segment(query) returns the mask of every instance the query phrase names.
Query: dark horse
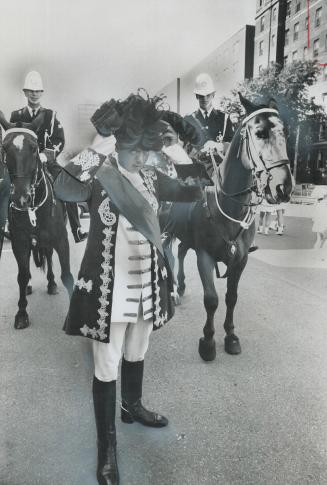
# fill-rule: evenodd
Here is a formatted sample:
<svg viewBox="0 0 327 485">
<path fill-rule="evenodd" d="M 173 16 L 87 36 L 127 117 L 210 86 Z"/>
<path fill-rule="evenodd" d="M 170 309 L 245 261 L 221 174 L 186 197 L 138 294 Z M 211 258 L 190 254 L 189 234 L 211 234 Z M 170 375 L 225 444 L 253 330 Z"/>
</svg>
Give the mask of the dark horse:
<svg viewBox="0 0 327 485">
<path fill-rule="evenodd" d="M 182 296 L 185 290 L 184 258 L 188 249 L 192 248 L 196 251 L 198 268 L 204 291 L 204 305 L 208 316 L 203 330 L 204 334 L 199 343 L 199 354 L 205 361 L 214 360 L 216 353 L 214 315 L 218 306 L 218 297 L 214 282 L 214 269 L 218 273 L 217 262 L 226 263 L 227 290 L 225 300 L 227 308 L 224 325 L 225 333 L 225 352 L 238 355 L 241 351 L 240 341 L 234 332 L 233 314 L 237 299 L 237 292 L 239 280 L 248 260 L 248 251 L 253 240 L 255 232 L 255 216 L 256 208 L 264 196 L 271 204 L 289 200 L 293 187 L 293 182 L 286 150 L 286 144 L 283 124 L 280 118 L 275 104 L 256 106 L 240 96 L 243 105 L 246 111 L 246 117 L 235 134 L 225 158 L 219 167 L 215 167 L 214 186 L 206 187 L 204 200 L 191 204 L 173 203 L 164 229 L 169 232 L 169 238 L 177 237 L 181 241 L 178 252 L 177 292 Z"/>
<path fill-rule="evenodd" d="M 52 268 L 52 262 L 53 248 L 58 253 L 61 269 L 61 280 L 71 296 L 73 285 L 73 277 L 70 271 L 70 263 L 69 246 L 63 204 L 54 198 L 52 183 L 51 179 L 40 160 L 36 133 L 43 120 L 36 118 L 32 124 L 25 123 L 23 128 L 11 128 L 0 111 L 0 122 L 6 130 L 3 138 L 4 160 L 10 178 L 11 188 L 8 218 L 13 252 L 18 265 L 18 281 L 20 293 L 18 304 L 19 309 L 15 317 L 15 329 L 22 329 L 29 326 L 29 318 L 26 310 L 27 304 L 26 298 L 28 283 L 31 277 L 30 270 L 30 256 L 32 252 L 36 266 L 44 269 L 47 262 L 48 293 L 53 295 L 58 292 Z"/>
</svg>

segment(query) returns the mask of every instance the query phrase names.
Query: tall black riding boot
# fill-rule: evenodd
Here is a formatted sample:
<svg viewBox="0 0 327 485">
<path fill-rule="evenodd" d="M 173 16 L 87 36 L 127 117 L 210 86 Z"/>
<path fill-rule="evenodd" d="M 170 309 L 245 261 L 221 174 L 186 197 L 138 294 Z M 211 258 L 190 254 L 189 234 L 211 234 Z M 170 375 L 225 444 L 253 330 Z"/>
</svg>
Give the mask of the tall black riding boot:
<svg viewBox="0 0 327 485">
<path fill-rule="evenodd" d="M 116 381 L 107 382 L 103 382 L 94 377 L 93 384 L 93 396 L 97 433 L 98 457 L 97 474 L 97 478 L 99 485 L 119 485 L 119 475 L 116 456 L 116 436 L 115 419 L 116 397 Z"/>
<path fill-rule="evenodd" d="M 142 395 L 142 389 L 144 365 L 144 360 L 135 362 L 126 361 L 123 357 L 121 371 L 121 393 L 122 397 L 121 412 L 121 418 L 124 423 L 132 423 L 136 421 L 146 426 L 155 427 L 165 427 L 168 423 L 167 418 L 156 413 L 148 410 L 143 406 L 141 401 Z"/>
</svg>

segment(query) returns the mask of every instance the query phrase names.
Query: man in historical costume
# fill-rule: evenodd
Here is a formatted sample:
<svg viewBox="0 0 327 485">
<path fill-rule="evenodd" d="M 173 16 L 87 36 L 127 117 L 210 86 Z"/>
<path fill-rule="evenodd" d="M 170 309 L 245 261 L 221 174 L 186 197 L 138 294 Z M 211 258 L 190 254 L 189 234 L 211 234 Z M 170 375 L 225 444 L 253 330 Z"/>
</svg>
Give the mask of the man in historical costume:
<svg viewBox="0 0 327 485">
<path fill-rule="evenodd" d="M 164 257 L 156 212 L 159 200 L 191 201 L 201 199 L 201 187 L 182 184 L 151 167 L 145 167 L 148 151 L 160 151 L 163 145 L 162 136 L 168 125 L 161 120 L 163 112 L 157 109 L 157 99 L 145 99 L 138 95 L 130 95 L 125 101 L 111 100 L 100 107 L 91 119 L 99 134 L 91 146 L 71 160 L 62 170 L 55 182 L 55 192 L 60 199 L 71 201 L 88 201 L 90 210 L 90 233 L 64 328 L 67 334 L 83 336 L 92 339 L 95 369 L 93 384 L 93 395 L 98 441 L 98 457 L 97 476 L 99 484 L 119 484 L 119 476 L 116 457 L 116 431 L 115 427 L 116 385 L 119 363 L 123 349 L 121 384 L 121 419 L 126 423 L 137 421 L 146 426 L 161 427 L 168 425 L 168 421 L 164 416 L 146 409 L 141 402 L 144 364 L 144 358 L 152 331 L 161 327 L 173 316 L 173 307 L 170 293 L 172 288 L 169 268 Z M 114 148 L 117 152 L 117 158 L 113 157 Z"/>
<path fill-rule="evenodd" d="M 64 131 L 53 110 L 42 107 L 40 101 L 44 91 L 41 75 L 36 71 L 30 71 L 26 76 L 23 88 L 24 94 L 27 100 L 27 106 L 19 110 L 12 112 L 10 122 L 15 123 L 16 127 L 20 127 L 25 123 L 30 123 L 39 115 L 43 114 L 44 119 L 38 133 L 38 143 L 41 160 L 45 163 L 50 174 L 55 178 L 61 169 L 56 160 L 63 149 L 65 144 Z M 87 238 L 87 233 L 82 231 L 78 212 L 78 208 L 76 203 L 67 203 L 66 206 L 68 217 L 75 242 L 81 242 Z M 1 206 L 5 204 L 8 205 L 9 191 L 8 189 L 8 196 L 5 201 L 1 200 Z"/>
</svg>

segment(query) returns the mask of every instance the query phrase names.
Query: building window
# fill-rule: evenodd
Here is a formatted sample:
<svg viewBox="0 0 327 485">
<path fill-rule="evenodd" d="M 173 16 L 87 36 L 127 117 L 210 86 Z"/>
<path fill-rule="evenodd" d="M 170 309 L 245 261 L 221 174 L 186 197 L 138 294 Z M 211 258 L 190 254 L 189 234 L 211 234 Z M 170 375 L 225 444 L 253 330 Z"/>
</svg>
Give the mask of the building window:
<svg viewBox="0 0 327 485">
<path fill-rule="evenodd" d="M 259 65 L 258 70 L 259 73 L 261 73 L 262 69 L 262 65 Z"/>
<path fill-rule="evenodd" d="M 265 25 L 265 16 L 262 16 L 260 20 L 260 32 L 264 31 Z"/>
<path fill-rule="evenodd" d="M 298 51 L 296 50 L 297 51 L 293 51 L 292 56 L 292 60 L 295 61 L 298 59 Z"/>
<path fill-rule="evenodd" d="M 298 40 L 299 34 L 299 23 L 296 23 L 294 26 L 293 39 L 294 41 Z"/>
<path fill-rule="evenodd" d="M 263 46 L 264 42 L 262 41 L 260 41 L 259 46 L 259 56 L 263 55 Z"/>
<path fill-rule="evenodd" d="M 274 34 L 272 34 L 271 39 L 271 46 L 274 47 L 276 42 L 276 35 Z"/>
<path fill-rule="evenodd" d="M 327 93 L 323 93 L 322 96 L 323 102 L 323 106 L 324 104 L 326 111 L 327 109 Z"/>
<path fill-rule="evenodd" d="M 276 6 L 273 10 L 272 16 L 272 20 L 275 21 L 276 21 L 277 15 L 277 10 Z"/>
<path fill-rule="evenodd" d="M 315 15 L 315 27 L 319 27 L 321 24 L 322 11 L 322 7 L 321 7 L 317 9 Z"/>
<path fill-rule="evenodd" d="M 289 17 L 290 17 L 291 13 L 291 1 L 288 1 L 286 5 L 286 16 Z"/>
<path fill-rule="evenodd" d="M 305 30 L 308 30 L 308 17 L 306 17 L 305 20 Z"/>
<path fill-rule="evenodd" d="M 283 59 L 284 61 L 284 66 L 287 65 L 288 61 L 288 56 L 287 55 L 283 57 L 285 58 Z"/>
<path fill-rule="evenodd" d="M 289 43 L 289 29 L 285 30 L 285 45 L 286 47 Z"/>
<path fill-rule="evenodd" d="M 296 2 L 296 6 L 295 11 L 298 12 L 299 12 L 301 8 L 301 4 L 300 0 L 297 0 Z"/>
<path fill-rule="evenodd" d="M 319 55 L 319 38 L 315 40 L 314 39 L 313 46 L 313 56 L 316 57 Z"/>
<path fill-rule="evenodd" d="M 306 45 L 303 50 L 303 58 L 306 59 L 308 55 L 308 49 Z"/>
<path fill-rule="evenodd" d="M 263 3 L 263 0 L 259 0 L 259 7 L 262 7 Z"/>
</svg>

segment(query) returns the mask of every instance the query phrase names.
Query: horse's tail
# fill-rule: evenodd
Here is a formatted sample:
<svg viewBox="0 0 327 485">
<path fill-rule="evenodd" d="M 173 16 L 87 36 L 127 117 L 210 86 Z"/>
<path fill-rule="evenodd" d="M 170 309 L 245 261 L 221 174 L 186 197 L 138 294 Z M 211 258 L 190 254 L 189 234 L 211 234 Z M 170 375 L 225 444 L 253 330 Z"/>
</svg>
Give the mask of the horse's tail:
<svg viewBox="0 0 327 485">
<path fill-rule="evenodd" d="M 32 250 L 34 262 L 37 268 L 41 268 L 44 272 L 45 270 L 46 262 L 46 258 L 45 253 L 43 249 L 39 247 L 33 247 Z"/>
</svg>

